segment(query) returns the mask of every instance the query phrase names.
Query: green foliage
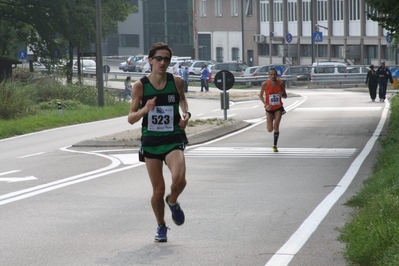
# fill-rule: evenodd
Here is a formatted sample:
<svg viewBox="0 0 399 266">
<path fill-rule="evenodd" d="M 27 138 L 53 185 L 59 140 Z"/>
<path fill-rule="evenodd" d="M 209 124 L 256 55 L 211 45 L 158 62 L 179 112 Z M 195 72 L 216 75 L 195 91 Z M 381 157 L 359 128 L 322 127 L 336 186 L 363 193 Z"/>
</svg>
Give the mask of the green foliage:
<svg viewBox="0 0 399 266">
<path fill-rule="evenodd" d="M 29 96 L 27 96 L 28 86 L 17 83 L 6 83 L 2 82 L 4 83 L 0 83 L 0 118 L 5 119 L 14 119 L 22 116 L 27 114 L 32 110 L 30 107 L 30 101 Z"/>
<path fill-rule="evenodd" d="M 68 44 L 73 48 L 79 45 L 84 48 L 89 48 L 92 43 L 95 43 L 96 37 L 96 1 L 90 0 L 20 0 L 16 1 L 12 0 L 3 0 L 0 4 L 0 47 L 0 57 L 5 56 L 16 58 L 17 54 L 16 44 L 24 46 L 29 44 L 36 56 L 45 57 L 50 60 L 54 58 L 56 49 L 61 52 L 61 57 L 65 57 L 65 45 Z M 130 0 L 101 0 L 103 37 L 113 30 L 117 30 L 117 22 L 125 20 L 133 9 L 130 5 Z"/>
<path fill-rule="evenodd" d="M 353 219 L 342 228 L 339 240 L 346 243 L 346 249 L 344 253 L 345 258 L 353 265 L 397 265 L 399 253 L 399 185 L 399 148 L 398 144 L 399 136 L 399 97 L 395 96 L 391 101 L 391 113 L 389 125 L 389 133 L 385 138 L 380 141 L 382 147 L 382 151 L 374 168 L 374 172 L 373 176 L 364 182 L 364 188 L 356 195 L 351 198 L 346 204 L 359 210 L 353 214 Z"/>
<path fill-rule="evenodd" d="M 394 32 L 397 39 L 399 36 L 398 28 L 399 30 L 399 4 L 397 0 L 386 0 L 382 1 L 378 0 L 364 0 L 370 8 L 371 7 L 374 12 L 369 13 L 368 15 L 373 21 L 377 21 L 382 27 L 391 32 Z"/>
</svg>

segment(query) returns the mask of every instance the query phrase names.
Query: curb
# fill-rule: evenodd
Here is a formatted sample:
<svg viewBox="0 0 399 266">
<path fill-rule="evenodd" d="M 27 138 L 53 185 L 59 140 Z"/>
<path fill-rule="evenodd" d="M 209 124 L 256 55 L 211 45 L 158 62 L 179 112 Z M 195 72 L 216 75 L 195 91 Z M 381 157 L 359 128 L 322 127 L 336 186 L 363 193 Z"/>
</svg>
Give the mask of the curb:
<svg viewBox="0 0 399 266">
<path fill-rule="evenodd" d="M 197 145 L 217 138 L 222 136 L 239 130 L 252 124 L 242 121 L 238 121 L 230 125 L 223 125 L 214 129 L 194 135 L 188 137 L 189 142 L 187 146 Z M 141 142 L 137 140 L 98 140 L 95 139 L 91 140 L 86 140 L 72 145 L 72 147 L 84 147 L 107 148 L 113 148 L 117 147 L 122 148 L 135 147 L 140 148 Z"/>
</svg>

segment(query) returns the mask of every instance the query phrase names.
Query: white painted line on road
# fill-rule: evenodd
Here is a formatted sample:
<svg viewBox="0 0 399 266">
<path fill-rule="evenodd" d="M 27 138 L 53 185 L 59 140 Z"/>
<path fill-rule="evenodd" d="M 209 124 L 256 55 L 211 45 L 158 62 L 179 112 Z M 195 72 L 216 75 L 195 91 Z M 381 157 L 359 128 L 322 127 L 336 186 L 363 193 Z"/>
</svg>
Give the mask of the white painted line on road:
<svg viewBox="0 0 399 266">
<path fill-rule="evenodd" d="M 138 153 L 133 153 L 135 154 L 111 154 L 109 155 L 119 159 L 123 164 L 127 165 L 131 165 L 136 164 L 140 162 L 138 157 Z"/>
<path fill-rule="evenodd" d="M 341 180 L 332 192 L 322 201 L 293 234 L 290 238 L 272 257 L 265 266 L 287 266 L 289 263 L 311 236 L 334 205 L 347 189 L 358 172 L 362 164 L 371 151 L 381 132 L 386 121 L 389 108 L 389 102 L 386 102 L 384 109 L 382 113 L 381 118 L 373 134 L 361 152 L 353 162 Z"/>
<path fill-rule="evenodd" d="M 279 152 L 273 152 L 271 148 L 249 147 L 199 147 L 186 152 L 186 158 L 195 157 L 241 157 L 262 157 L 283 158 L 281 157 L 290 158 L 310 158 L 315 159 L 336 158 L 350 158 L 357 150 L 353 148 L 279 148 Z"/>
<path fill-rule="evenodd" d="M 0 173 L 0 176 L 9 174 L 14 173 L 21 171 L 22 170 L 13 170 L 11 171 Z"/>
<path fill-rule="evenodd" d="M 317 107 L 313 108 L 298 108 L 294 111 L 303 111 L 307 112 L 311 111 L 316 112 L 329 111 L 327 112 L 334 111 L 340 111 L 338 112 L 345 111 L 377 111 L 381 110 L 382 107 Z"/>
<path fill-rule="evenodd" d="M 109 166 L 105 167 L 92 171 L 69 177 L 63 179 L 29 188 L 17 191 L 2 195 L 0 195 L 0 205 L 2 205 L 15 201 L 29 197 L 49 191 L 60 187 L 67 186 L 62 184 L 64 183 L 68 185 L 81 182 L 93 179 L 94 178 L 102 176 L 103 172 L 108 171 L 117 167 L 122 163 L 117 159 L 106 155 L 93 153 L 94 152 L 88 152 L 69 150 L 68 147 L 59 149 L 68 152 L 78 153 L 85 154 L 94 155 L 106 158 L 112 162 Z M 98 174 L 100 176 L 92 176 Z M 88 177 L 85 180 L 84 177 Z M 9 200 L 3 200 L 7 198 Z"/>
<path fill-rule="evenodd" d="M 44 152 L 40 152 L 38 153 L 32 154 L 18 157 L 16 158 L 21 159 L 26 158 L 39 155 L 46 153 Z"/>
</svg>

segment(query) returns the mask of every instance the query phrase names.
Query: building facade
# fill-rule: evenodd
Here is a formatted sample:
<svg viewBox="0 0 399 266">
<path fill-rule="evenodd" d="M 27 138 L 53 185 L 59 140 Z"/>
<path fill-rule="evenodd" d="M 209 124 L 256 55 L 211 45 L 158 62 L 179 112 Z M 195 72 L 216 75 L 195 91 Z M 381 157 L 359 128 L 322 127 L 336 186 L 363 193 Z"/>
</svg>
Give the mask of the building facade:
<svg viewBox="0 0 399 266">
<path fill-rule="evenodd" d="M 391 66 L 397 63 L 397 53 L 389 42 L 389 33 L 384 30 L 376 22 L 369 20 L 365 12 L 372 12 L 367 5 L 364 0 L 195 0 L 196 13 L 195 26 L 197 34 L 196 48 L 198 52 L 198 58 L 202 55 L 201 49 L 206 48 L 207 59 L 219 61 L 241 60 L 247 62 L 253 60 L 255 65 L 261 65 L 275 63 L 287 63 L 297 65 L 308 65 L 318 60 L 327 61 L 331 60 L 346 61 L 351 64 L 378 64 L 382 60 L 388 61 Z M 240 9 L 242 5 L 244 9 L 244 24 L 240 25 L 241 18 Z M 254 59 L 249 56 L 253 50 Z M 237 51 L 243 50 L 242 57 Z M 243 41 L 240 46 L 240 37 Z"/>
<path fill-rule="evenodd" d="M 107 55 L 125 55 L 146 54 L 153 43 L 161 41 L 169 44 L 177 56 L 190 56 L 199 60 L 214 60 L 219 62 L 232 61 L 242 61 L 251 66 L 275 63 L 286 63 L 296 65 L 308 65 L 318 60 L 325 61 L 346 61 L 351 64 L 377 64 L 384 59 L 390 65 L 397 64 L 397 54 L 387 32 L 380 27 L 377 22 L 371 21 L 365 13 L 372 12 L 364 0 L 153 0 L 149 1 L 131 0 L 132 5 L 138 5 L 138 11 L 130 15 L 126 21 L 119 23 L 119 33 L 108 36 L 106 46 L 108 50 L 103 53 Z"/>
</svg>

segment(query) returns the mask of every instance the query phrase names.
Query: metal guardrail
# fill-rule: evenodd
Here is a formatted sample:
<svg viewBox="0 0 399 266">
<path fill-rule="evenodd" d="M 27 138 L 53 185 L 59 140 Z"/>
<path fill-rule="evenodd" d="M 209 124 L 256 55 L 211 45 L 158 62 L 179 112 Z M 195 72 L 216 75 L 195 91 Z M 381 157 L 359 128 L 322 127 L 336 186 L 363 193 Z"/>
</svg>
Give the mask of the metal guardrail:
<svg viewBox="0 0 399 266">
<path fill-rule="evenodd" d="M 310 82 L 313 83 L 335 83 L 340 85 L 344 84 L 365 83 L 366 79 L 367 73 L 341 73 L 321 74 L 317 73 L 319 74 L 311 74 L 311 78 Z"/>
<path fill-rule="evenodd" d="M 132 79 L 139 79 L 144 76 L 148 74 L 149 73 L 137 72 L 111 72 L 107 74 L 110 79 L 109 75 L 114 77 L 114 79 L 118 79 L 118 76 L 123 76 L 124 78 L 131 75 Z M 235 77 L 235 83 L 246 83 L 264 81 L 268 79 L 269 78 L 266 74 L 266 76 L 261 76 L 241 77 Z M 293 81 L 297 79 L 297 75 L 288 75 L 280 77 L 280 80 L 289 81 Z M 200 82 L 200 76 L 198 75 L 189 75 L 190 81 L 199 82 Z M 94 74 L 95 75 L 94 71 L 92 74 Z"/>
</svg>

